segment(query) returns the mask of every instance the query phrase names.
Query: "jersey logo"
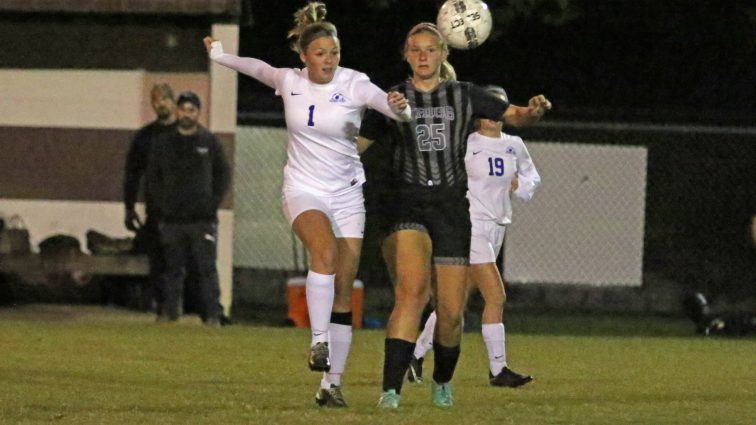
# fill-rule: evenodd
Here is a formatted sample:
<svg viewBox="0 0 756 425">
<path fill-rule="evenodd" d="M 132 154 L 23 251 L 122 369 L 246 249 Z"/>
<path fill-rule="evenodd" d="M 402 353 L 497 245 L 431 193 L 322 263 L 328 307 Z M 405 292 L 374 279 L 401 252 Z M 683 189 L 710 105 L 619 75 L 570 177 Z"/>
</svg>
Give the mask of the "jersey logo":
<svg viewBox="0 0 756 425">
<path fill-rule="evenodd" d="M 346 100 L 343 94 L 342 94 L 338 92 L 332 95 L 329 101 L 332 103 L 344 103 Z"/>
<path fill-rule="evenodd" d="M 208 153 L 209 149 L 206 147 L 200 147 L 196 148 L 196 150 L 200 155 L 204 155 Z"/>
<path fill-rule="evenodd" d="M 291 96 L 297 96 L 302 94 L 300 93 L 296 93 L 292 91 L 290 93 Z"/>
<path fill-rule="evenodd" d="M 482 152 L 483 151 L 473 151 L 473 153 L 471 154 L 476 155 Z"/>
<path fill-rule="evenodd" d="M 508 146 L 505 151 L 507 154 L 511 154 L 513 155 L 515 154 L 515 150 L 514 147 L 510 146 Z"/>
</svg>

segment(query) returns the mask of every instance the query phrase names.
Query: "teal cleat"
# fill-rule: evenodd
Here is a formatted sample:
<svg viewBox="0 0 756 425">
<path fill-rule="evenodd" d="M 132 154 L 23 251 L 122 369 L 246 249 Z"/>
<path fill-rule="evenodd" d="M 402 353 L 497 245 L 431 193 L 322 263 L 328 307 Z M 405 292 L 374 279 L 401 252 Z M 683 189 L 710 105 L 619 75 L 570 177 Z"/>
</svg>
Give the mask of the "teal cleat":
<svg viewBox="0 0 756 425">
<path fill-rule="evenodd" d="M 434 405 L 442 408 L 452 407 L 454 403 L 453 400 L 453 389 L 451 383 L 439 384 L 432 380 L 432 400 Z"/>
<path fill-rule="evenodd" d="M 401 397 L 394 389 L 390 389 L 390 390 L 383 392 L 381 396 L 377 405 L 378 408 L 389 409 L 398 409 Z"/>
</svg>

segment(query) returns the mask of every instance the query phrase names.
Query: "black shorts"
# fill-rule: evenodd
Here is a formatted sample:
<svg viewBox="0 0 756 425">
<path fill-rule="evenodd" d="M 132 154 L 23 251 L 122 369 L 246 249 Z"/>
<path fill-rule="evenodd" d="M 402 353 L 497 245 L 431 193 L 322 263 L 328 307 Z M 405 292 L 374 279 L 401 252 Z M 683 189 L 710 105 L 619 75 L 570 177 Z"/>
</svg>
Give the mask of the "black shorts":
<svg viewBox="0 0 756 425">
<path fill-rule="evenodd" d="M 432 240 L 432 255 L 434 264 L 461 265 L 468 265 L 469 257 L 471 234 L 471 223 L 469 213 L 469 202 L 466 196 L 467 188 L 461 188 L 423 187 L 419 186 L 400 186 L 395 192 L 392 200 L 390 233 L 409 229 L 427 232 Z"/>
</svg>

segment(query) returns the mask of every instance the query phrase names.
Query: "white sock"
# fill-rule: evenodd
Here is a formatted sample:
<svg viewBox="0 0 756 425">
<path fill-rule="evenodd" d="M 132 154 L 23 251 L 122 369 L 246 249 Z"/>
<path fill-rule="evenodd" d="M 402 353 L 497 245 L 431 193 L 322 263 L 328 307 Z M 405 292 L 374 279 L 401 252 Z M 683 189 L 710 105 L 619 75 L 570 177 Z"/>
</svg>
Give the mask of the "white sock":
<svg viewBox="0 0 756 425">
<path fill-rule="evenodd" d="M 507 364 L 506 360 L 505 339 L 505 329 L 503 323 L 495 323 L 491 324 L 482 324 L 482 335 L 487 349 L 490 369 L 491 373 L 496 377 Z"/>
<path fill-rule="evenodd" d="M 325 373 L 321 382 L 321 388 L 330 388 L 330 384 L 340 386 L 342 374 L 344 373 L 351 344 L 352 338 L 352 326 L 347 325 L 330 323 L 329 328 L 330 342 L 329 346 L 331 367 L 329 372 Z"/>
<path fill-rule="evenodd" d="M 328 330 L 334 298 L 334 285 L 335 275 L 326 275 L 309 271 L 306 280 L 306 294 L 309 318 L 311 326 L 312 338 L 311 346 L 321 342 L 328 342 Z"/>
<path fill-rule="evenodd" d="M 434 310 L 429 316 L 420 335 L 418 337 L 414 351 L 414 357 L 418 359 L 423 358 L 427 352 L 433 347 L 433 341 L 434 333 L 437 317 Z"/>
</svg>

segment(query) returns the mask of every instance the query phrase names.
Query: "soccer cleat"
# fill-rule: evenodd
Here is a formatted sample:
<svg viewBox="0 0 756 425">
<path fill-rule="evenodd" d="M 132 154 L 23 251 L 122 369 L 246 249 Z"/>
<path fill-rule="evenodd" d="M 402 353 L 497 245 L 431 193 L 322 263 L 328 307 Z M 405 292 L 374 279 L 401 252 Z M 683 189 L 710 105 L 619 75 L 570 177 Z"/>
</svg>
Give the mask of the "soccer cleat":
<svg viewBox="0 0 756 425">
<path fill-rule="evenodd" d="M 422 375 L 423 371 L 423 364 L 424 358 L 417 358 L 413 355 L 412 359 L 411 359 L 407 374 L 407 380 L 414 383 L 421 384 L 423 383 L 423 379 Z"/>
<path fill-rule="evenodd" d="M 329 372 L 331 366 L 330 364 L 328 342 L 320 342 L 312 346 L 310 352 L 308 359 L 308 365 L 311 371 Z"/>
<path fill-rule="evenodd" d="M 377 407 L 380 408 L 390 409 L 394 409 L 398 408 L 400 403 L 401 397 L 394 389 L 390 389 L 390 390 L 383 392 L 378 402 Z"/>
<path fill-rule="evenodd" d="M 725 321 L 718 317 L 710 321 L 704 328 L 703 333 L 705 336 L 709 336 L 711 334 L 721 333 L 723 329 L 725 329 L 726 325 Z"/>
<path fill-rule="evenodd" d="M 342 394 L 340 386 L 332 385 L 331 384 L 330 388 L 320 388 L 315 396 L 315 401 L 317 405 L 323 407 L 336 408 L 340 408 L 347 407 L 347 405 Z"/>
<path fill-rule="evenodd" d="M 431 385 L 432 395 L 432 400 L 434 405 L 440 407 L 452 407 L 454 402 L 453 401 L 453 389 L 451 383 L 439 384 L 432 380 L 432 387 Z"/>
<path fill-rule="evenodd" d="M 533 377 L 529 375 L 524 375 L 513 371 L 505 366 L 500 373 L 495 376 L 489 372 L 489 383 L 494 386 L 510 387 L 511 388 L 519 387 L 532 381 Z"/>
</svg>

